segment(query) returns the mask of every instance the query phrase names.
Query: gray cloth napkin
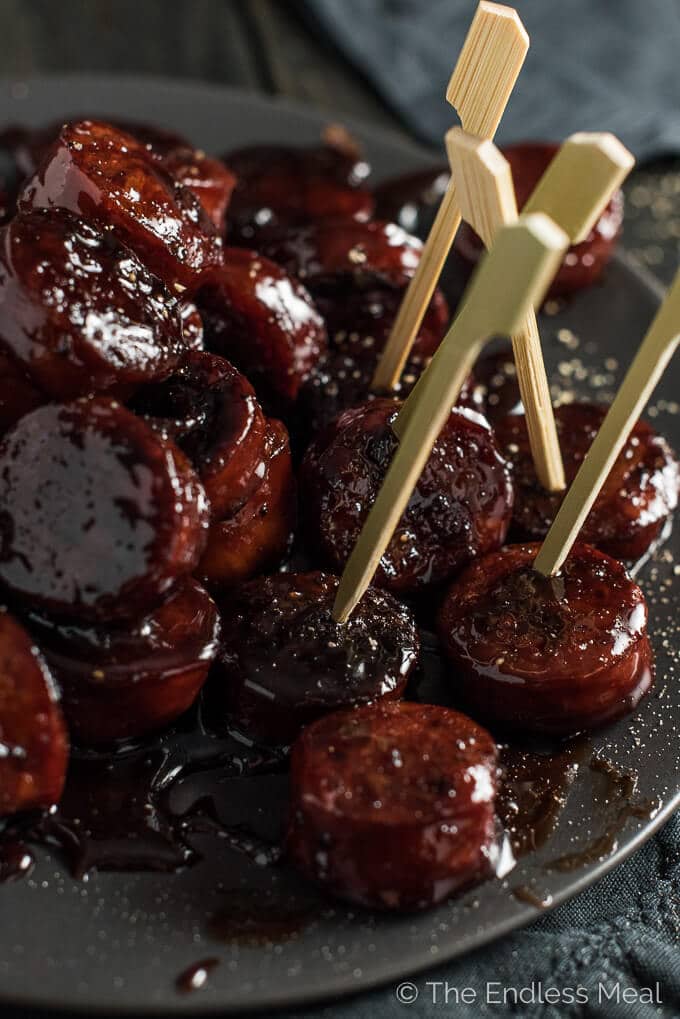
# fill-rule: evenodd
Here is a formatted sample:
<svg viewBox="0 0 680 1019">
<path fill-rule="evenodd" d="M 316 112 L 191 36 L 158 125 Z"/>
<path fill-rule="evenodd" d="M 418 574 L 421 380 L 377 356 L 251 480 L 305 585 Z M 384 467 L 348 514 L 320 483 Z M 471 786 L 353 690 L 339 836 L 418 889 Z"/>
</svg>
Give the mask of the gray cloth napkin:
<svg viewBox="0 0 680 1019">
<path fill-rule="evenodd" d="M 496 138 L 502 143 L 530 137 L 558 140 L 577 130 L 612 130 L 640 160 L 680 152 L 680 0 L 514 0 L 531 38 L 531 47 Z M 303 0 L 303 6 L 421 139 L 439 145 L 445 131 L 456 119 L 444 98 L 445 88 L 476 6 L 473 0 Z"/>
</svg>

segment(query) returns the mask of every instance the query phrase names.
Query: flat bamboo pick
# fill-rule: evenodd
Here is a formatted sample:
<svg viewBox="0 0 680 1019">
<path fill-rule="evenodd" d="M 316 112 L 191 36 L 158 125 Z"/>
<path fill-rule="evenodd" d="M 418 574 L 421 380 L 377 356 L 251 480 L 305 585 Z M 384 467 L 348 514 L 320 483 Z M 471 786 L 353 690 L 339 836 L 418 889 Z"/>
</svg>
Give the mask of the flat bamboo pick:
<svg viewBox="0 0 680 1019">
<path fill-rule="evenodd" d="M 491 252 L 485 256 L 470 282 L 462 309 L 417 385 L 418 395 L 410 420 L 342 575 L 333 610 L 333 619 L 344 623 L 365 591 L 391 538 L 438 436 L 484 341 L 494 334 L 511 334 L 517 331 L 529 308 L 541 301 L 568 243 L 566 235 L 542 214 L 534 214 L 501 231 Z"/>
<path fill-rule="evenodd" d="M 680 276 L 679 272 L 643 341 L 605 418 L 561 506 L 534 562 L 534 569 L 546 576 L 554 575 L 561 568 L 613 465 L 680 341 Z"/>
<path fill-rule="evenodd" d="M 493 138 L 523 64 L 529 45 L 529 38 L 516 11 L 506 6 L 481 0 L 474 17 L 447 89 L 446 98 L 457 112 L 466 131 L 479 136 Z M 371 383 L 371 388 L 376 391 L 389 391 L 396 387 L 460 224 L 461 216 L 454 184 L 450 181 L 425 244 L 419 264 L 407 290 Z"/>
<path fill-rule="evenodd" d="M 491 248 L 498 231 L 503 226 L 516 222 L 518 216 L 515 193 L 510 165 L 491 141 L 478 139 L 459 128 L 453 128 L 446 135 L 447 152 L 463 218 L 473 224 L 487 249 Z M 541 485 L 548 491 L 562 491 L 566 482 L 535 312 L 531 307 L 520 330 L 511 337 L 521 397 L 524 405 L 529 438 L 536 474 Z"/>
<path fill-rule="evenodd" d="M 531 195 L 527 207 L 530 212 L 546 212 L 568 235 L 571 243 L 578 243 L 587 236 L 614 192 L 634 165 L 634 157 L 613 135 L 606 133 L 577 133 L 563 144 Z M 514 222 L 518 216 L 510 168 L 493 144 L 470 135 L 458 127 L 447 132 L 446 144 L 463 218 L 474 224 L 486 247 L 490 247 L 499 227 Z M 519 387 L 526 414 L 528 435 L 538 479 L 547 491 L 562 491 L 566 483 L 535 313 L 532 308 L 520 333 L 512 337 Z"/>
</svg>

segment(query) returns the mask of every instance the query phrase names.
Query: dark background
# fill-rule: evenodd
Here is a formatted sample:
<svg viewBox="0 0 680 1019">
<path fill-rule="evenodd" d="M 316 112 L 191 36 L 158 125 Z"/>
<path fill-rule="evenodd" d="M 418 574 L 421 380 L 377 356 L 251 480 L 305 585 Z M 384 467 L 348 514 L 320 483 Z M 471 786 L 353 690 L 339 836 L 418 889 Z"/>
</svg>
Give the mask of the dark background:
<svg viewBox="0 0 680 1019">
<path fill-rule="evenodd" d="M 38 74 L 86 71 L 142 73 L 177 78 L 203 79 L 308 102 L 334 114 L 345 113 L 405 132 L 402 122 L 311 21 L 308 8 L 294 0 L 66 0 L 0 0 L 0 67 L 4 76 L 21 78 Z M 624 244 L 644 265 L 668 284 L 676 271 L 680 249 L 680 159 L 666 159 L 636 169 L 626 185 L 628 203 Z M 428 3 L 423 0 L 424 17 Z M 83 112 L 88 103 L 83 96 Z"/>
</svg>

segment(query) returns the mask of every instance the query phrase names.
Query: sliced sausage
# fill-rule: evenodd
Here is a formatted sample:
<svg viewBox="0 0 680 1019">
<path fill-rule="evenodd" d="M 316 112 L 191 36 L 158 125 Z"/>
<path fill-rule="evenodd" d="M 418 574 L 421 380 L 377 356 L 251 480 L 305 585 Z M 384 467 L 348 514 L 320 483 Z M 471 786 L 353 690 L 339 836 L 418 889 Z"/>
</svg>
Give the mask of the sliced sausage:
<svg viewBox="0 0 680 1019">
<path fill-rule="evenodd" d="M 185 347 L 178 299 L 115 237 L 60 211 L 39 210 L 17 216 L 0 233 L 0 338 L 42 390 L 56 398 L 63 399 L 164 377 L 177 365 Z"/>
<path fill-rule="evenodd" d="M 223 632 L 216 674 L 212 683 L 211 720 L 224 717 L 251 738 L 266 744 L 289 745 L 303 726 L 324 714 L 355 704 L 400 697 L 418 660 L 419 640 L 416 625 L 411 613 L 391 596 L 370 587 L 346 624 L 334 623 L 331 612 L 338 585 L 337 577 L 317 572 L 298 574 L 283 573 L 250 581 L 233 593 L 223 606 Z"/>
<path fill-rule="evenodd" d="M 258 247 L 261 237 L 272 229 L 301 225 L 320 220 L 369 219 L 375 204 L 371 192 L 362 185 L 370 169 L 356 146 L 350 143 L 347 134 L 335 131 L 323 145 L 305 147 L 280 145 L 254 145 L 229 152 L 222 157 L 226 165 L 236 174 L 237 183 L 229 209 L 227 235 L 230 243 L 243 244 L 248 247 Z"/>
<path fill-rule="evenodd" d="M 195 288 L 206 269 L 222 262 L 221 241 L 195 193 L 176 181 L 153 151 L 132 136 L 109 124 L 97 121 L 85 120 L 64 124 L 56 140 L 48 149 L 35 175 L 26 184 L 18 203 L 21 209 L 60 208 L 111 231 L 144 262 L 150 270 L 171 287 Z"/>
<path fill-rule="evenodd" d="M 295 399 L 301 385 L 326 349 L 327 339 L 324 323 L 305 288 L 277 265 L 254 252 L 236 248 L 226 248 L 224 267 L 212 274 L 200 293 L 198 303 L 204 320 L 207 348 L 232 361 L 253 383 L 259 396 L 276 411 L 287 408 Z"/>
<path fill-rule="evenodd" d="M 584 241 L 569 248 L 548 292 L 548 298 L 558 298 L 566 296 L 591 285 L 598 280 L 609 261 L 622 230 L 624 207 L 623 192 L 617 190 L 587 237 Z M 559 144 L 547 142 L 534 142 L 511 145 L 501 150 L 510 164 L 513 176 L 518 208 L 522 209 L 536 185 L 559 149 Z M 455 249 L 470 266 L 476 264 L 484 250 L 481 240 L 468 224 L 463 223 L 456 238 Z"/>
<path fill-rule="evenodd" d="M 475 557 L 500 546 L 505 538 L 512 513 L 513 492 L 509 469 L 496 446 L 491 429 L 483 417 L 469 410 L 454 409 L 433 448 L 429 459 L 376 572 L 375 584 L 395 592 L 413 591 L 445 581 Z M 337 571 L 341 571 L 351 552 L 388 469 L 398 443 L 391 428 L 400 406 L 390 399 L 379 399 L 344 412 L 308 449 L 300 470 L 301 506 L 306 536 Z"/>
<path fill-rule="evenodd" d="M 296 490 L 287 431 L 280 421 L 269 420 L 264 455 L 255 472 L 260 482 L 256 489 L 236 514 L 211 524 L 206 548 L 195 573 L 211 591 L 221 591 L 235 586 L 276 566 L 290 543 L 296 521 Z"/>
<path fill-rule="evenodd" d="M 224 358 L 203 352 L 193 351 L 187 355 L 181 368 L 166 381 L 145 387 L 138 393 L 132 403 L 133 409 L 163 434 L 172 438 L 189 458 L 199 475 L 210 501 L 212 519 L 219 520 L 238 511 L 261 481 L 256 470 L 264 454 L 266 427 L 265 418 L 249 381 Z"/>
<path fill-rule="evenodd" d="M 0 613 L 0 818 L 33 808 L 47 808 L 58 802 L 63 789 L 68 761 L 68 740 L 54 684 L 47 666 L 26 630 L 3 609 Z"/>
<path fill-rule="evenodd" d="M 448 708 L 405 702 L 381 703 L 328 715 L 305 728 L 293 748 L 291 760 L 291 799 L 287 845 L 290 858 L 306 875 L 340 897 L 365 906 L 395 910 L 411 910 L 430 906 L 489 873 L 495 828 L 494 805 L 496 790 L 497 749 L 490 735 L 467 717 Z"/>
<path fill-rule="evenodd" d="M 653 683 L 653 656 L 647 633 L 647 607 L 642 592 L 619 562 L 587 545 L 576 544 L 558 576 L 545 578 L 531 569 L 539 544 L 510 546 L 475 563 L 452 585 L 441 608 L 438 627 L 444 650 L 451 664 L 450 683 L 461 692 L 477 717 L 515 729 L 564 735 L 601 726 L 634 709 Z"/>
<path fill-rule="evenodd" d="M 666 441 L 644 421 L 638 421 L 618 457 L 581 531 L 581 539 L 617 558 L 634 560 L 642 556 L 657 537 L 677 504 L 680 487 L 680 465 L 675 454 Z M 511 415 L 496 423 L 496 434 L 501 451 L 512 463 L 516 489 L 513 528 L 519 539 L 537 540 L 545 536 L 562 500 L 562 493 L 547 493 L 536 479 L 524 415 Z M 555 415 L 568 485 L 573 480 L 605 417 L 608 408 L 584 403 L 573 403 L 557 407 Z"/>
<path fill-rule="evenodd" d="M 105 745 L 142 736 L 168 725 L 191 706 L 204 682 L 218 646 L 219 618 L 216 606 L 205 590 L 192 577 L 180 582 L 168 599 L 150 613 L 125 625 L 95 624 L 60 622 L 34 612 L 27 616 L 27 622 L 61 687 L 64 712 L 72 735 L 80 744 Z"/>
<path fill-rule="evenodd" d="M 345 293 L 354 289 L 373 289 L 377 287 L 404 288 L 415 273 L 422 251 L 422 242 L 393 223 L 374 221 L 366 223 L 351 221 L 340 223 L 330 221 L 293 229 L 272 237 L 270 241 L 260 245 L 260 252 L 281 265 L 290 274 L 301 280 L 314 296 L 338 292 Z"/>
<path fill-rule="evenodd" d="M 0 581 L 21 601 L 57 615 L 80 619 L 132 619 L 163 599 L 177 579 L 193 570 L 202 552 L 207 531 L 208 505 L 203 487 L 180 450 L 115 401 L 101 397 L 65 404 L 49 404 L 23 417 L 0 445 Z"/>
</svg>

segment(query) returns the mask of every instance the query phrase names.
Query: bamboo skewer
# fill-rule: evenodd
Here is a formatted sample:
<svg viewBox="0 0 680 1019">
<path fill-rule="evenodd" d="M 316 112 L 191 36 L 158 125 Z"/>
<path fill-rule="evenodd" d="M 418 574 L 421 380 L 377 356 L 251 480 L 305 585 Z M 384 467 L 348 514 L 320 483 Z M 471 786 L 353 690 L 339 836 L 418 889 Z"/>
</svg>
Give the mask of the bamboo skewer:
<svg viewBox="0 0 680 1019">
<path fill-rule="evenodd" d="M 568 235 L 571 243 L 577 243 L 586 237 L 612 195 L 634 164 L 634 158 L 613 135 L 602 133 L 579 133 L 568 139 L 560 149 L 529 199 L 527 210 L 547 213 Z M 491 141 L 479 139 L 457 127 L 447 132 L 446 145 L 463 219 L 473 223 L 485 246 L 490 247 L 499 228 L 517 220 L 517 208 L 510 167 Z M 512 340 L 520 392 L 525 409 L 529 439 L 537 475 L 542 486 L 549 491 L 562 491 L 566 484 L 535 312 L 531 309 L 521 331 Z"/>
<path fill-rule="evenodd" d="M 680 342 L 680 271 L 650 327 L 598 432 L 561 506 L 534 562 L 534 569 L 546 576 L 554 575 L 562 566 L 610 471 L 629 435 Z"/>
<path fill-rule="evenodd" d="M 481 0 L 474 17 L 448 86 L 446 98 L 457 112 L 465 130 L 473 134 L 490 138 L 494 136 L 524 61 L 529 45 L 529 38 L 516 11 L 509 7 Z M 448 185 L 422 253 L 419 264 L 407 290 L 371 383 L 373 391 L 390 391 L 396 387 L 440 275 L 461 221 L 461 215 L 453 180 Z"/>
<path fill-rule="evenodd" d="M 370 583 L 381 557 L 391 538 L 427 460 L 473 362 L 486 339 L 495 334 L 511 334 L 517 332 L 529 309 L 541 301 L 567 246 L 568 238 L 547 216 L 534 214 L 499 232 L 494 248 L 485 256 L 469 285 L 463 307 L 413 392 L 414 401 L 409 422 L 343 573 L 333 608 L 333 619 L 345 622 Z"/>
<path fill-rule="evenodd" d="M 473 224 L 487 250 L 492 247 L 497 231 L 503 226 L 516 222 L 518 216 L 515 193 L 510 165 L 491 141 L 483 141 L 455 127 L 446 136 L 447 151 L 463 218 Z M 531 450 L 539 483 L 548 491 L 562 491 L 566 484 L 561 454 L 535 312 L 530 308 L 519 332 L 511 337 L 521 398 L 524 405 Z"/>
</svg>

